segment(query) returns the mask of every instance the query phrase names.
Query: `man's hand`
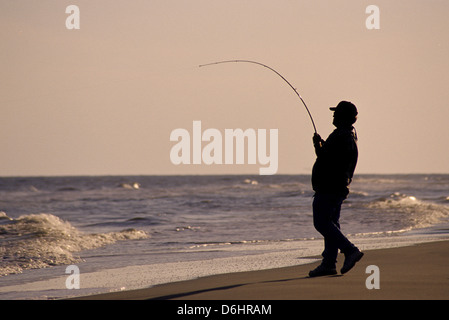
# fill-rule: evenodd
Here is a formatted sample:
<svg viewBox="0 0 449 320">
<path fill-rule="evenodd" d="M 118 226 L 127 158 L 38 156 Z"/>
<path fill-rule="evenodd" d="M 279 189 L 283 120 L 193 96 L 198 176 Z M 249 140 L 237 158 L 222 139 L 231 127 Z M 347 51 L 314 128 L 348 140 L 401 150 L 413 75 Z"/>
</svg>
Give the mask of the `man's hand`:
<svg viewBox="0 0 449 320">
<path fill-rule="evenodd" d="M 323 141 L 321 137 L 318 133 L 315 133 L 313 137 L 313 140 L 314 146 L 321 146 L 321 142 Z"/>
<path fill-rule="evenodd" d="M 313 137 L 313 142 L 315 150 L 315 154 L 318 156 L 319 156 L 322 150 L 322 148 L 324 141 L 318 133 L 315 133 Z"/>
</svg>

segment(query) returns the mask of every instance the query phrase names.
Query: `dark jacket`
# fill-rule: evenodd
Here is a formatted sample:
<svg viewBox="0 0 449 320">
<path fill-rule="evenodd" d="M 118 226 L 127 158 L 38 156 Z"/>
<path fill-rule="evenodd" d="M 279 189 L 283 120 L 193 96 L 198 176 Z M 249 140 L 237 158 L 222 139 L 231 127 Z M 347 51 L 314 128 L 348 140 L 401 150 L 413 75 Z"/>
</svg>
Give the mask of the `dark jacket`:
<svg viewBox="0 0 449 320">
<path fill-rule="evenodd" d="M 315 192 L 331 194 L 346 198 L 349 192 L 348 187 L 352 180 L 358 157 L 357 139 L 352 126 L 347 128 L 337 128 L 330 134 L 326 141 L 321 140 L 321 143 L 315 144 L 315 150 L 317 158 L 312 171 L 312 187 Z"/>
</svg>

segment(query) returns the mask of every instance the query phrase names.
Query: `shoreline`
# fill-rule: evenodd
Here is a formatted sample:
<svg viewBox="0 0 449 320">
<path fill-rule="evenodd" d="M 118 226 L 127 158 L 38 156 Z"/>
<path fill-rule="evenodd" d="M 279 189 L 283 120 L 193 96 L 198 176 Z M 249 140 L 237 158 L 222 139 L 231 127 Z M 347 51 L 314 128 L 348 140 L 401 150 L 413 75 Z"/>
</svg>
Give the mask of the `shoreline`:
<svg viewBox="0 0 449 320">
<path fill-rule="evenodd" d="M 66 266 L 57 266 L 10 276 L 0 287 L 0 300 L 29 300 L 96 299 L 102 295 L 105 299 L 135 299 L 133 298 L 119 295 L 115 298 L 107 295 L 132 292 L 140 290 L 154 290 L 160 286 L 165 286 L 217 276 L 226 278 L 231 275 L 253 272 L 276 270 L 283 270 L 287 268 L 294 268 L 296 275 L 307 276 L 309 271 L 317 265 L 321 259 L 322 239 L 279 242 L 275 244 L 258 244 L 231 246 L 224 248 L 219 248 L 226 254 L 211 259 L 189 260 L 182 260 L 152 264 L 133 264 L 115 268 L 107 268 L 86 270 L 83 264 L 79 264 L 80 274 L 80 288 L 76 290 L 66 288 L 67 275 Z M 443 228 L 436 232 L 417 232 L 387 235 L 380 237 L 352 238 L 355 244 L 364 252 L 374 252 L 384 249 L 402 248 L 427 243 L 449 241 L 448 228 Z M 344 256 L 339 254 L 337 268 L 338 272 L 343 262 Z M 182 286 L 174 289 L 176 295 L 185 291 Z M 138 299 L 146 299 L 156 296 L 146 297 L 148 292 Z M 368 276 L 362 269 L 364 280 Z M 361 262 L 367 262 L 366 255 Z M 204 248 L 196 248 L 202 253 Z M 248 248 L 252 249 L 250 254 Z"/>
<path fill-rule="evenodd" d="M 433 242 L 428 242 L 393 248 L 366 250 L 363 258 L 348 274 L 313 278 L 308 277 L 308 271 L 316 266 L 320 262 L 263 270 L 238 272 L 201 277 L 196 279 L 173 282 L 142 289 L 106 293 L 69 298 L 79 300 L 301 300 L 306 299 L 335 300 L 395 300 L 399 299 L 412 300 L 445 300 L 449 299 L 449 244 L 449 240 L 440 240 Z M 379 269 L 379 289 L 367 289 L 366 282 L 370 282 L 367 278 L 375 274 L 367 273 L 367 267 L 375 264 Z M 341 267 L 344 258 L 340 253 L 337 268 L 338 272 Z"/>
</svg>

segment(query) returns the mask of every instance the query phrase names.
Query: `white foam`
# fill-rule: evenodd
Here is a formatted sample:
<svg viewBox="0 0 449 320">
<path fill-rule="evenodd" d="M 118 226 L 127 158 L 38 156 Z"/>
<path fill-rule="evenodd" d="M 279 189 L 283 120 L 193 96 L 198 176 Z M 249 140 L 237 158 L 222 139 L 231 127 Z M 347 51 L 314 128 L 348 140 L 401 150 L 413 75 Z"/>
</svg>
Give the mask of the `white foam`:
<svg viewBox="0 0 449 320">
<path fill-rule="evenodd" d="M 73 254 L 85 250 L 96 248 L 122 240 L 147 238 L 149 236 L 145 232 L 133 229 L 129 229 L 118 232 L 103 233 L 95 234 L 84 234 L 67 222 L 54 215 L 41 213 L 43 214 L 37 214 L 23 215 L 16 219 L 11 219 L 5 215 L 0 215 L 2 217 L 0 227 L 0 252 L 3 258 L 0 264 L 0 276 L 15 273 L 19 273 L 26 269 L 44 268 L 50 266 L 63 265 L 81 262 L 80 258 Z"/>
<path fill-rule="evenodd" d="M 408 219 L 411 227 L 415 229 L 429 227 L 437 224 L 449 217 L 449 208 L 447 205 L 432 203 L 417 199 L 415 196 L 397 193 L 393 193 L 389 198 L 374 202 L 369 205 L 370 208 L 379 209 L 386 211 L 393 210 L 397 213 L 404 213 L 405 215 L 403 219 Z"/>
</svg>

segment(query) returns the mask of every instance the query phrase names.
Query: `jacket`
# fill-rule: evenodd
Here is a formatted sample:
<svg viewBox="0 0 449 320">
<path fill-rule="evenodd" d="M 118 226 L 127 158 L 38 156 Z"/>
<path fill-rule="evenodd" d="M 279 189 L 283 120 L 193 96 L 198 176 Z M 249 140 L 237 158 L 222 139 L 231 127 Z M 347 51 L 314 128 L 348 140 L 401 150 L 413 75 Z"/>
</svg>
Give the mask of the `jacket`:
<svg viewBox="0 0 449 320">
<path fill-rule="evenodd" d="M 315 150 L 317 157 L 312 170 L 312 186 L 314 191 L 320 193 L 332 194 L 341 197 L 346 198 L 349 193 L 349 186 L 352 180 L 358 158 L 358 154 L 357 139 L 352 126 L 345 128 L 337 128 L 330 134 L 326 141 L 321 140 L 320 143 L 315 144 Z"/>
</svg>

